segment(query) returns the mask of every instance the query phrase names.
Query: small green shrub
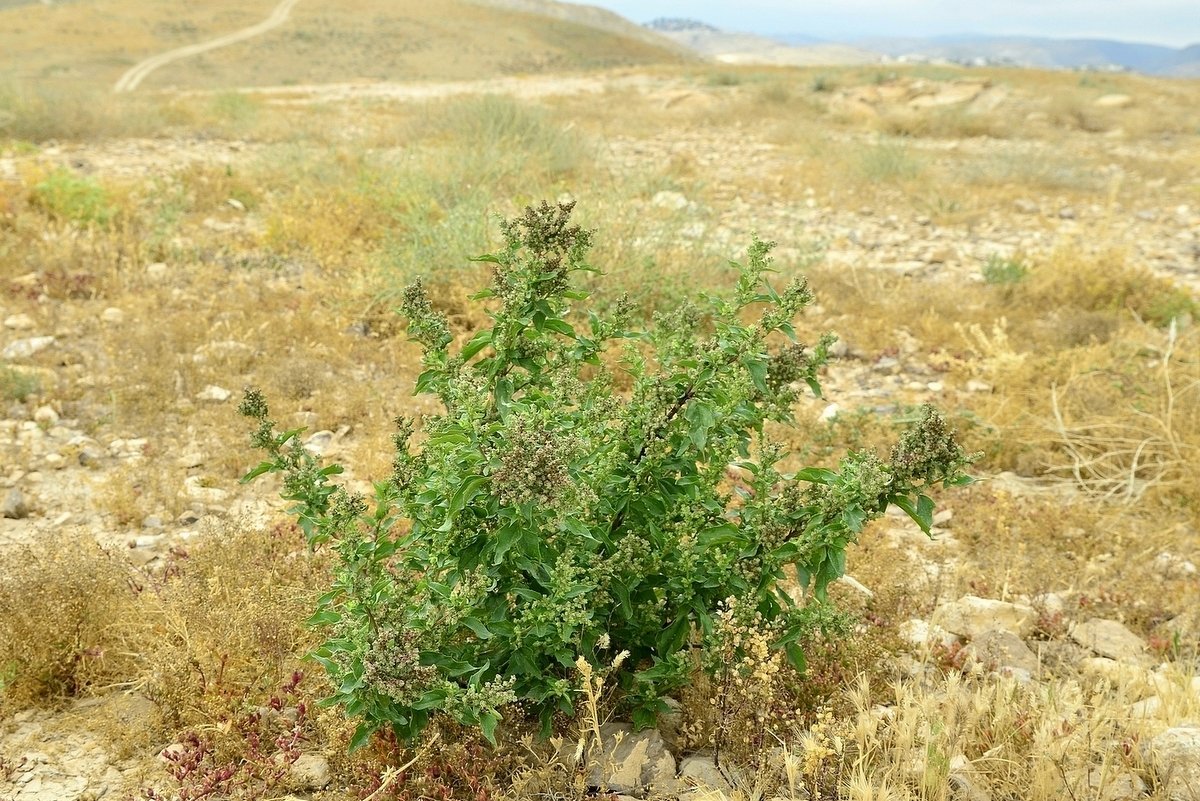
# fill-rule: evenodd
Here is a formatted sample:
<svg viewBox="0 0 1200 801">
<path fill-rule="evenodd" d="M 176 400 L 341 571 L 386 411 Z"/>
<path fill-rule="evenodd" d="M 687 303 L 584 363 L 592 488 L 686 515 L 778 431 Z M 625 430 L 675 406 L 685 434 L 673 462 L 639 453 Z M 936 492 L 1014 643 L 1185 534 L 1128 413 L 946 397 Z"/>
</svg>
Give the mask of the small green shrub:
<svg viewBox="0 0 1200 801">
<path fill-rule="evenodd" d="M 82 224 L 95 224 L 103 227 L 109 225 L 116 216 L 117 210 L 105 188 L 92 179 L 77 175 L 67 168 L 58 168 L 32 188 L 31 203 L 54 219 Z"/>
<path fill-rule="evenodd" d="M 30 395 L 37 393 L 40 389 L 40 383 L 35 375 L 0 364 L 0 399 L 7 400 L 14 400 L 22 402 Z"/>
<path fill-rule="evenodd" d="M 871 452 L 851 453 L 836 470 L 783 471 L 784 450 L 767 439 L 764 423 L 789 420 L 801 386 L 819 390 L 817 375 L 835 338 L 826 335 L 812 350 L 796 342 L 792 322 L 813 296 L 800 277 L 779 292 L 768 281 L 770 244 L 755 240 L 729 297 L 711 296 L 658 316 L 651 331 L 633 330 L 627 303 L 607 320 L 579 308 L 587 295 L 571 287 L 574 274 L 586 270 L 592 234 L 568 223 L 573 204 L 543 205 L 502 226 L 505 249 L 481 259 L 494 267 L 493 285 L 476 297 L 488 300 L 491 323 L 454 352 L 452 330 L 418 283 L 409 287 L 401 304 L 410 335 L 425 350 L 416 392 L 437 395 L 446 412 L 397 424 L 393 477 L 375 485 L 374 506 L 330 482 L 340 466 L 322 466 L 299 445 L 298 431 L 277 432 L 261 393 L 249 390 L 240 411 L 259 422 L 252 441 L 269 457 L 245 477 L 284 472 L 284 494 L 311 544 L 333 546 L 341 564 L 313 619 L 329 636 L 313 656 L 330 673 L 336 702 L 362 721 L 352 744 L 361 745 L 379 728 L 413 739 L 437 712 L 493 738 L 504 708 L 516 705 L 539 716 L 547 733 L 556 714 L 574 714 L 577 674 L 602 669 L 637 725 L 649 725 L 665 707 L 663 697 L 688 681 L 699 656 L 723 648 L 716 620 L 724 613 L 762 633 L 800 669 L 805 662 L 799 644 L 828 618 L 824 589 L 844 572 L 846 550 L 867 522 L 895 503 L 928 531 L 933 509 L 926 487 L 967 482 L 961 471 L 969 461 L 942 418 L 927 408 L 885 461 Z M 632 389 L 622 396 L 614 392 L 611 364 L 618 352 Z M 798 604 L 783 584 L 792 571 L 812 593 Z M 745 479 L 732 485 L 726 477 L 733 464 Z"/>
<path fill-rule="evenodd" d="M 1020 283 L 1028 274 L 1029 270 L 1027 265 L 1021 260 L 1017 258 L 1005 258 L 994 254 L 989 256 L 982 268 L 981 273 L 986 284 L 994 286 L 1009 286 Z"/>
</svg>

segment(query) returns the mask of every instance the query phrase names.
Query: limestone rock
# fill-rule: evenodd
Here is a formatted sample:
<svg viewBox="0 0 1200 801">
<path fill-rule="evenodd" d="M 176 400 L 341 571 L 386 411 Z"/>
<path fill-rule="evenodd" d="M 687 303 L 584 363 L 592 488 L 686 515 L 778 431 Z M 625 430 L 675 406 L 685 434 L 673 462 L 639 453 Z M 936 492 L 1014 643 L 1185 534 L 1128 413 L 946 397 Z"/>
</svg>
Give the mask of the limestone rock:
<svg viewBox="0 0 1200 801">
<path fill-rule="evenodd" d="M 1008 631 L 1022 637 L 1028 635 L 1032 630 L 1037 617 L 1036 611 L 1030 606 L 967 595 L 956 601 L 944 604 L 934 611 L 931 622 L 952 633 L 971 639 L 990 631 L 999 630 Z"/>
<path fill-rule="evenodd" d="M 1114 93 L 1104 95 L 1093 101 L 1093 105 L 1098 108 L 1110 108 L 1121 109 L 1130 107 L 1134 104 L 1134 100 L 1130 95 L 1124 94 Z"/>
<path fill-rule="evenodd" d="M 651 789 L 661 792 L 668 791 L 677 785 L 675 758 L 667 749 L 659 732 L 652 729 L 634 732 L 628 724 L 610 723 L 601 727 L 602 742 L 589 771 L 589 784 L 615 793 L 642 794 Z"/>
<path fill-rule="evenodd" d="M 696 754 L 685 758 L 680 765 L 679 777 L 688 784 L 703 790 L 713 790 L 722 791 L 734 789 L 730 777 L 730 768 L 726 766 L 718 767 L 711 756 Z"/>
<path fill-rule="evenodd" d="M 321 790 L 328 786 L 331 780 L 329 761 L 325 756 L 318 754 L 306 753 L 300 755 L 294 763 L 289 767 L 289 777 L 292 785 L 295 789 L 303 791 Z"/>
<path fill-rule="evenodd" d="M 1075 625 L 1069 634 L 1074 641 L 1098 654 L 1120 661 L 1137 662 L 1145 659 L 1146 643 L 1122 624 L 1116 621 L 1094 618 L 1084 623 Z"/>
<path fill-rule="evenodd" d="M 28 517 L 30 510 L 22 492 L 18 488 L 14 487 L 8 490 L 0 504 L 0 517 L 19 520 Z"/>
<path fill-rule="evenodd" d="M 54 344 L 57 339 L 53 336 L 38 336 L 15 340 L 0 351 L 0 358 L 7 360 L 16 360 L 29 358 Z"/>
<path fill-rule="evenodd" d="M 22 313 L 8 316 L 4 320 L 4 327 L 14 330 L 27 330 L 33 328 L 35 324 L 34 320 L 27 314 Z"/>
<path fill-rule="evenodd" d="M 229 390 L 215 385 L 208 385 L 196 395 L 196 399 L 203 402 L 216 403 L 222 403 L 226 402 L 231 398 L 233 393 Z"/>
<path fill-rule="evenodd" d="M 1026 671 L 1032 675 L 1036 675 L 1040 667 L 1037 656 L 1027 647 L 1022 639 L 1011 632 L 1002 630 L 992 630 L 975 637 L 965 650 L 969 657 L 978 661 L 986 667 L 1002 671 L 1006 669 L 1016 669 Z"/>
<path fill-rule="evenodd" d="M 1194 801 L 1198 797 L 1196 791 L 1200 786 L 1200 724 L 1185 724 L 1168 729 L 1150 740 L 1148 751 L 1143 757 L 1155 764 L 1165 786 L 1166 796 L 1171 801 Z"/>
</svg>

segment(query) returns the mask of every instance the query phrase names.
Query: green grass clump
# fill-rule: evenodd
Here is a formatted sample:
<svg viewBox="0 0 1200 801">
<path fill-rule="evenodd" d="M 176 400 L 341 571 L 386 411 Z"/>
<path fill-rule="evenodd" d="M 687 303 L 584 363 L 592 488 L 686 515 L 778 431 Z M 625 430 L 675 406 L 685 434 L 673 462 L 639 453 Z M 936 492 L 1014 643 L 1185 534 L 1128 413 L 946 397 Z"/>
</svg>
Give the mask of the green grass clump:
<svg viewBox="0 0 1200 801">
<path fill-rule="evenodd" d="M 1025 262 L 1017 258 L 1005 258 L 994 254 L 989 256 L 982 268 L 981 273 L 986 284 L 994 286 L 1008 286 L 1020 283 L 1028 275 L 1029 269 Z"/>
<path fill-rule="evenodd" d="M 0 364 L 0 399 L 23 402 L 29 396 L 38 392 L 40 388 L 40 383 L 36 376 L 21 370 Z"/>
<path fill-rule="evenodd" d="M 110 225 L 119 211 L 107 190 L 94 179 L 78 175 L 66 168 L 58 168 L 33 187 L 30 199 L 32 205 L 40 209 L 53 219 L 86 225 L 93 224 L 103 227 Z"/>
</svg>

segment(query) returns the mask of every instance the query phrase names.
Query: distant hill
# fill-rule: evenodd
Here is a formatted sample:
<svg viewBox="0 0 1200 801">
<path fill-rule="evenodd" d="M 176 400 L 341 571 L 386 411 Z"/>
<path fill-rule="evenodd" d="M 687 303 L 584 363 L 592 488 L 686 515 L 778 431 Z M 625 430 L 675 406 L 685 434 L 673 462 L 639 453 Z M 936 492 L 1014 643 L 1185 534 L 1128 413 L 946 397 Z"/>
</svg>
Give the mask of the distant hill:
<svg viewBox="0 0 1200 801">
<path fill-rule="evenodd" d="M 926 38 L 874 38 L 857 40 L 854 44 L 892 57 L 925 60 L 944 60 L 962 63 L 1012 64 L 1031 67 L 1081 69 L 1118 69 L 1156 75 L 1178 76 L 1195 75 L 1200 67 L 1200 44 L 1184 48 L 1172 48 L 1158 45 L 1099 39 L 1058 39 L 1038 37 L 1002 37 L 963 35 Z"/>
<path fill-rule="evenodd" d="M 301 0 L 285 24 L 257 38 L 167 65 L 144 81 L 142 91 L 165 87 L 210 88 L 381 80 L 461 80 L 527 73 L 673 63 L 699 58 L 674 43 L 604 10 L 545 0 Z M 0 80 L 111 85 L 126 69 L 146 57 L 253 25 L 267 17 L 279 0 L 86 0 L 48 5 L 39 1 L 15 7 L 12 0 L 0 0 Z"/>
<path fill-rule="evenodd" d="M 753 34 L 723 31 L 706 23 L 684 18 L 659 18 L 646 26 L 654 32 L 707 57 L 726 63 L 744 64 L 803 65 L 834 65 L 872 63 L 880 60 L 879 54 L 857 47 L 809 38 L 797 46 L 780 39 Z"/>
<path fill-rule="evenodd" d="M 883 60 L 920 61 L 942 61 L 971 65 L 1007 65 L 1054 69 L 1091 69 L 1129 71 L 1173 77 L 1200 77 L 1200 44 L 1182 48 L 1100 39 L 1058 39 L 1042 37 L 1003 37 L 970 35 L 918 38 L 868 38 L 839 42 L 825 41 L 809 35 L 795 33 L 764 35 L 725 31 L 698 20 L 683 18 L 661 18 L 648 23 L 646 27 L 709 58 L 736 63 L 789 64 L 842 64 L 871 63 Z"/>
</svg>

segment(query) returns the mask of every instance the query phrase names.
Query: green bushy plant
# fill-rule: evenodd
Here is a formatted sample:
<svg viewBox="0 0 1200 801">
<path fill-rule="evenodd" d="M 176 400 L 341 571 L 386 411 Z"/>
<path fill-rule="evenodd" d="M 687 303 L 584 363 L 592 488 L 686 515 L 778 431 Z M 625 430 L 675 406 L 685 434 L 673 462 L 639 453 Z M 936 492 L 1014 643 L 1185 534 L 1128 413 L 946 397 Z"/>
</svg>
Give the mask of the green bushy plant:
<svg viewBox="0 0 1200 801">
<path fill-rule="evenodd" d="M 1029 273 L 1029 269 L 1025 262 L 1018 258 L 1005 258 L 993 253 L 988 258 L 980 271 L 985 283 L 995 286 L 1009 286 L 1018 284 L 1024 280 Z"/>
<path fill-rule="evenodd" d="M 103 227 L 111 224 L 116 215 L 117 210 L 105 188 L 91 178 L 80 176 L 65 168 L 58 168 L 33 187 L 31 198 L 33 204 L 55 219 L 83 224 L 95 224 Z"/>
<path fill-rule="evenodd" d="M 818 377 L 833 336 L 810 348 L 796 342 L 793 319 L 813 298 L 802 278 L 777 291 L 768 281 L 771 244 L 755 240 L 728 296 L 710 296 L 658 316 L 650 331 L 633 329 L 627 304 L 617 304 L 609 320 L 581 309 L 587 295 L 571 287 L 574 274 L 585 270 L 592 234 L 569 223 L 572 205 L 543 205 L 502 226 L 506 247 L 481 259 L 494 267 L 492 287 L 476 295 L 487 302 L 492 323 L 457 349 L 446 318 L 434 309 L 419 282 L 406 289 L 401 310 L 425 354 L 416 392 L 436 395 L 446 411 L 420 420 L 399 419 L 392 477 L 375 485 L 374 504 L 335 485 L 336 465 L 323 466 L 299 445 L 299 430 L 277 432 L 261 393 L 249 390 L 240 410 L 259 423 L 252 440 L 268 457 L 246 477 L 283 471 L 284 493 L 311 543 L 336 548 L 341 566 L 312 621 L 328 631 L 328 640 L 312 656 L 328 670 L 336 689 L 331 700 L 362 719 L 355 745 L 385 726 L 406 739 L 416 736 L 434 714 L 447 715 L 492 739 L 505 706 L 540 714 L 544 729 L 574 710 L 576 660 L 607 670 L 634 722 L 647 726 L 664 707 L 663 697 L 687 681 L 699 654 L 715 645 L 714 620 L 722 608 L 749 616 L 798 667 L 804 666 L 799 644 L 824 619 L 825 587 L 845 570 L 845 551 L 868 521 L 896 503 L 928 530 L 933 509 L 926 487 L 967 482 L 961 471 L 969 460 L 940 416 L 927 408 L 885 461 L 872 453 L 853 453 L 836 469 L 783 470 L 784 453 L 763 432 L 767 421 L 788 422 L 801 387 L 819 392 Z M 811 590 L 808 603 L 799 603 L 784 589 L 791 572 Z M 623 396 L 612 389 L 612 370 L 627 371 L 633 388 Z"/>
</svg>

